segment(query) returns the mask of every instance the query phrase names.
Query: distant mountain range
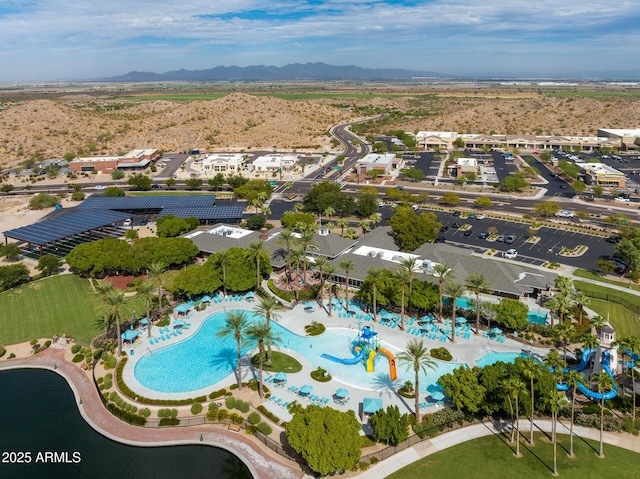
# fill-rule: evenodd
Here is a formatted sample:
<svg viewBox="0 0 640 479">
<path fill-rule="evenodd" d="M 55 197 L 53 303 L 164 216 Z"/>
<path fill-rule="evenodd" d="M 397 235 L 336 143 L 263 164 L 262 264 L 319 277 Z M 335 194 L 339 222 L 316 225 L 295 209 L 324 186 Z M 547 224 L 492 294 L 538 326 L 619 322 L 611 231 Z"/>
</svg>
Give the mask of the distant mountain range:
<svg viewBox="0 0 640 479">
<path fill-rule="evenodd" d="M 175 81 L 256 81 L 301 80 L 330 81 L 341 80 L 405 80 L 422 77 L 435 78 L 445 78 L 449 76 L 432 72 L 416 71 L 401 69 L 370 69 L 353 66 L 335 66 L 322 63 L 310 63 L 302 64 L 297 63 L 286 65 L 282 67 L 260 65 L 244 67 L 230 66 L 231 67 L 219 66 L 204 70 L 180 70 L 161 73 L 132 71 L 126 74 L 109 78 L 100 79 L 99 81 L 118 82 L 152 82 Z"/>
</svg>

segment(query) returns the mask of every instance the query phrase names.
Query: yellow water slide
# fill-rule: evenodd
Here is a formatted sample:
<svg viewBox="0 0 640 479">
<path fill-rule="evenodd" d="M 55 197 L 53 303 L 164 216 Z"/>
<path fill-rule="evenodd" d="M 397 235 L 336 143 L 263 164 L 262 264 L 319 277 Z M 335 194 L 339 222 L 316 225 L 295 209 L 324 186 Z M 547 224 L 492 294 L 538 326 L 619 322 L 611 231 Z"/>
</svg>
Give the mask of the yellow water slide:
<svg viewBox="0 0 640 479">
<path fill-rule="evenodd" d="M 369 354 L 369 357 L 366 362 L 367 372 L 374 372 L 374 362 L 376 354 L 375 350 L 371 350 Z"/>
</svg>

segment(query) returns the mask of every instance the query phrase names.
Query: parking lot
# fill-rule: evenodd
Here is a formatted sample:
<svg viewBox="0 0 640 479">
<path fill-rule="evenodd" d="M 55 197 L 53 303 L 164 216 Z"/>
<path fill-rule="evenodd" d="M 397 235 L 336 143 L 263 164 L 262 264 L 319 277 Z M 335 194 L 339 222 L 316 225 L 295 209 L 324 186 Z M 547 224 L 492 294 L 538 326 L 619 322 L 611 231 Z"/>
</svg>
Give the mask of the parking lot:
<svg viewBox="0 0 640 479">
<path fill-rule="evenodd" d="M 437 177 L 441 162 L 441 159 L 434 159 L 435 152 L 426 152 L 408 153 L 408 152 L 403 155 L 407 168 L 412 166 L 422 171 L 426 176 L 428 180 L 434 181 Z"/>
</svg>

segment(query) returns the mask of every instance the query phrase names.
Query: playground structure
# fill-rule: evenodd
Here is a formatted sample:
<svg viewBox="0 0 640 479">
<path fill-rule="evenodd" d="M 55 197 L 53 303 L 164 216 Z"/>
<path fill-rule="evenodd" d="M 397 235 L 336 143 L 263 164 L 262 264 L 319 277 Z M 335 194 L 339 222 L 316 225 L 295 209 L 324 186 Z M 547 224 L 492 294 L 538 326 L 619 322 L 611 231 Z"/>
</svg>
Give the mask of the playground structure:
<svg viewBox="0 0 640 479">
<path fill-rule="evenodd" d="M 397 378 L 396 364 L 394 355 L 388 350 L 380 346 L 377 332 L 373 331 L 370 326 L 365 326 L 361 329 L 359 325 L 358 335 L 353 341 L 351 345 L 352 352 L 354 356 L 351 358 L 338 358 L 325 353 L 321 357 L 341 364 L 354 365 L 360 363 L 364 363 L 367 372 L 371 373 L 375 371 L 375 366 L 381 354 L 386 356 L 389 362 L 390 374 L 391 380 L 395 381 Z"/>
<path fill-rule="evenodd" d="M 616 379 L 611 369 L 616 370 L 618 365 L 617 348 L 615 345 L 615 331 L 609 326 L 604 326 L 601 330 L 599 336 L 599 346 L 595 351 L 586 347 L 583 351 L 580 363 L 576 366 L 569 368 L 564 368 L 563 371 L 565 373 L 571 370 L 582 372 L 589 368 L 592 355 L 595 355 L 595 366 L 604 370 L 612 379 Z M 586 396 L 592 399 L 599 400 L 604 399 L 609 400 L 615 397 L 618 393 L 618 388 L 615 382 L 613 389 L 603 393 L 593 391 L 583 384 L 578 384 L 578 389 Z M 560 391 L 568 391 L 569 385 L 562 383 L 557 383 L 556 388 Z M 628 350 L 627 353 L 633 358 Z"/>
</svg>

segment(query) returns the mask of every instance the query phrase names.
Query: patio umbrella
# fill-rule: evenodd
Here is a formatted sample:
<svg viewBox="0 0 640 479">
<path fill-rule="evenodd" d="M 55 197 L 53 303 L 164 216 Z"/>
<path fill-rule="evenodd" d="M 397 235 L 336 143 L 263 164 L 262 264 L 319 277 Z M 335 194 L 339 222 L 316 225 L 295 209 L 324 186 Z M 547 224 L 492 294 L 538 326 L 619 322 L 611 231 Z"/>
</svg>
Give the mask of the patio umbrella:
<svg viewBox="0 0 640 479">
<path fill-rule="evenodd" d="M 206 295 L 200 299 L 200 302 L 205 303 L 207 303 L 211 301 L 213 299 L 208 295 Z"/>
<path fill-rule="evenodd" d="M 343 398 L 349 396 L 349 392 L 345 389 L 344 388 L 340 388 L 335 392 L 336 397 Z"/>
<path fill-rule="evenodd" d="M 309 385 L 304 385 L 300 388 L 299 393 L 299 394 L 303 395 L 307 395 L 310 394 L 313 389 L 313 387 Z"/>
<path fill-rule="evenodd" d="M 436 401 L 442 401 L 445 397 L 444 393 L 441 391 L 434 391 L 429 395 Z"/>
<path fill-rule="evenodd" d="M 125 332 L 121 334 L 121 338 L 126 341 L 133 341 L 139 334 L 137 330 L 126 330 Z"/>
<path fill-rule="evenodd" d="M 174 308 L 174 312 L 183 313 L 184 313 L 188 312 L 191 307 L 191 305 L 183 303 L 179 305 Z"/>
<path fill-rule="evenodd" d="M 174 327 L 178 327 L 183 326 L 185 325 L 185 321 L 181 319 L 177 319 L 179 320 L 174 321 Z"/>
<path fill-rule="evenodd" d="M 143 325 L 147 325 L 148 323 L 148 319 L 145 317 L 140 320 L 140 323 Z"/>
<path fill-rule="evenodd" d="M 465 324 L 467 322 L 466 318 L 462 317 L 457 317 L 456 320 L 457 323 L 461 324 Z"/>
<path fill-rule="evenodd" d="M 275 380 L 282 381 L 286 380 L 287 378 L 287 377 L 286 373 L 282 372 L 278 372 L 275 376 Z"/>
<path fill-rule="evenodd" d="M 494 327 L 491 331 L 492 334 L 501 334 L 502 332 L 502 330 L 500 328 Z"/>
<path fill-rule="evenodd" d="M 363 413 L 371 415 L 383 408 L 383 404 L 382 399 L 378 398 L 363 398 Z"/>
<path fill-rule="evenodd" d="M 421 321 L 429 322 L 433 322 L 435 319 L 436 318 L 432 315 L 426 315 L 420 318 Z"/>
</svg>

